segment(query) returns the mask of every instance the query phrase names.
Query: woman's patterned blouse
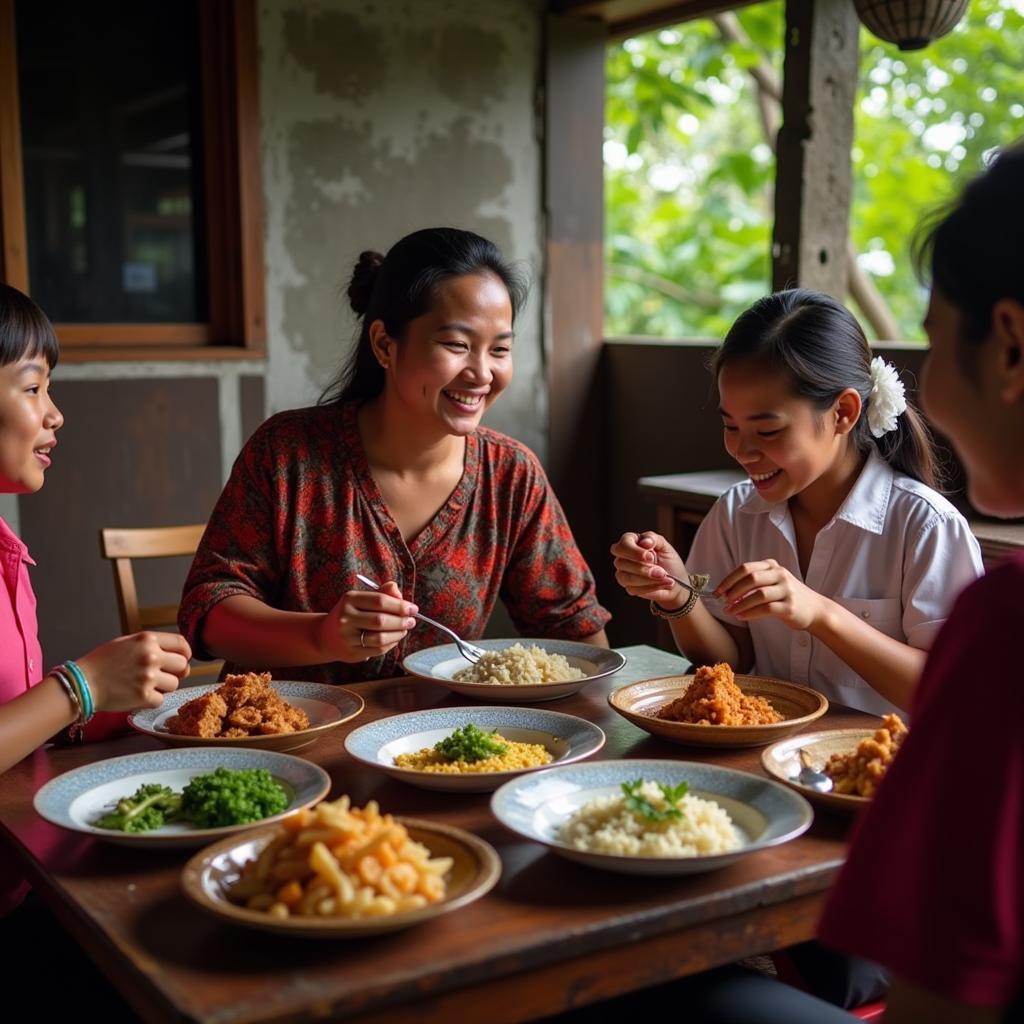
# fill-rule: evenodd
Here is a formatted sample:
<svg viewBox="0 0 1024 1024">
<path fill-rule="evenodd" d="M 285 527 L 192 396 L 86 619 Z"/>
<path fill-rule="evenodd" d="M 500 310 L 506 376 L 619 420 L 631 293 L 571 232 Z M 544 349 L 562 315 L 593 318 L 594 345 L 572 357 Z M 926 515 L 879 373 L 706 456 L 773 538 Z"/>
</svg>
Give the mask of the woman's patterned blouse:
<svg viewBox="0 0 1024 1024">
<path fill-rule="evenodd" d="M 484 427 L 467 437 L 462 479 L 431 522 L 409 544 L 404 540 L 371 475 L 357 425 L 355 402 L 286 412 L 268 419 L 246 444 L 214 509 L 185 584 L 179 615 L 179 627 L 200 657 L 208 657 L 199 641 L 203 620 L 212 606 L 230 596 L 246 594 L 282 611 L 328 612 L 348 590 L 360 589 L 354 573 L 397 582 L 404 597 L 469 640 L 479 638 L 500 597 L 521 636 L 580 639 L 600 631 L 611 617 L 597 602 L 593 578 L 577 547 L 564 514 L 536 457 L 521 443 Z M 335 663 L 300 667 L 275 666 L 277 677 L 339 683 L 401 674 L 400 660 L 413 651 L 448 641 L 430 627 L 418 624 L 397 647 L 380 658 L 359 664 Z M 233 670 L 268 666 L 228 666 Z"/>
</svg>

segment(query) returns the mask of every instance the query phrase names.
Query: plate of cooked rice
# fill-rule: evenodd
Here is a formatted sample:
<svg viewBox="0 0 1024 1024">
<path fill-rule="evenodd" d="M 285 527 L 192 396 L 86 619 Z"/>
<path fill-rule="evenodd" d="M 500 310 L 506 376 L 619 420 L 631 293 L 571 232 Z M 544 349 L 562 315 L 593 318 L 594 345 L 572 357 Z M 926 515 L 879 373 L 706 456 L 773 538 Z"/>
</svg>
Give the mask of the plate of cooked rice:
<svg viewBox="0 0 1024 1024">
<path fill-rule="evenodd" d="M 140 710 L 129 715 L 128 722 L 131 727 L 170 746 L 238 746 L 290 752 L 311 745 L 324 733 L 356 717 L 365 708 L 363 699 L 348 689 L 314 682 L 273 680 L 268 672 L 229 675 L 219 684 L 180 688 L 166 697 L 158 708 Z"/>
<path fill-rule="evenodd" d="M 727 664 L 699 667 L 694 674 L 658 677 L 629 684 L 611 693 L 608 698 L 611 707 L 629 721 L 653 735 L 671 742 L 690 746 L 733 748 L 767 745 L 787 736 L 820 718 L 828 709 L 828 701 L 821 693 L 808 687 L 778 679 L 753 675 L 735 674 Z"/>
<path fill-rule="evenodd" d="M 394 715 L 357 728 L 346 737 L 345 748 L 351 757 L 396 779 L 426 789 L 462 792 L 490 792 L 513 777 L 555 765 L 576 762 L 597 752 L 605 744 L 605 734 L 598 726 L 572 715 L 538 709 L 509 706 L 490 707 L 478 706 L 441 708 Z"/>
<path fill-rule="evenodd" d="M 665 760 L 623 760 L 574 764 L 514 779 L 497 790 L 491 799 L 491 811 L 506 828 L 567 858 L 599 869 L 637 875 L 678 875 L 704 872 L 722 867 L 752 853 L 790 841 L 803 833 L 811 824 L 814 812 L 806 799 L 778 783 L 748 773 L 711 764 Z"/>
<path fill-rule="evenodd" d="M 521 639 L 473 640 L 486 653 L 476 665 L 465 659 L 454 644 L 446 644 L 417 651 L 404 659 L 403 666 L 409 674 L 442 684 L 457 693 L 490 703 L 531 703 L 551 700 L 570 695 L 594 680 L 612 675 L 626 664 L 625 656 L 616 651 L 579 642 L 553 639 Z"/>
</svg>

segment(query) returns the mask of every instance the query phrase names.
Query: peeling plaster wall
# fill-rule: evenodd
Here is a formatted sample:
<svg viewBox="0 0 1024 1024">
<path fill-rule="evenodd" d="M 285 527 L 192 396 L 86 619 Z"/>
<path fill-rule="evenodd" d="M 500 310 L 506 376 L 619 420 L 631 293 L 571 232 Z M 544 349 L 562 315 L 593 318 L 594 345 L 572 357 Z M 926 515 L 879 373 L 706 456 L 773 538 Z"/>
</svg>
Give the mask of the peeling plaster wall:
<svg viewBox="0 0 1024 1024">
<path fill-rule="evenodd" d="M 528 269 L 533 284 L 530 301 L 517 325 L 514 383 L 488 415 L 487 423 L 526 442 L 543 457 L 547 406 L 542 357 L 540 292 L 543 244 L 540 142 L 536 111 L 543 17 L 537 0 L 377 0 L 262 0 L 260 11 L 262 147 L 267 229 L 268 413 L 312 403 L 336 373 L 354 341 L 356 323 L 342 291 L 361 249 L 383 250 L 409 231 L 442 223 L 467 228 L 489 237 Z"/>
</svg>

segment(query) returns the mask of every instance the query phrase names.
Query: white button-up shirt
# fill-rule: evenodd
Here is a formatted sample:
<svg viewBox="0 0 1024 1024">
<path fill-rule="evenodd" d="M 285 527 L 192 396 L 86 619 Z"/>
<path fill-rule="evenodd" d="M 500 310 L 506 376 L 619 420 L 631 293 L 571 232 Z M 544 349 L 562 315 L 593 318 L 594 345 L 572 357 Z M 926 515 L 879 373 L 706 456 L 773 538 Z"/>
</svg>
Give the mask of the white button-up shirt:
<svg viewBox="0 0 1024 1024">
<path fill-rule="evenodd" d="M 883 633 L 918 649 L 928 649 L 960 591 L 983 572 L 980 548 L 963 516 L 941 495 L 912 478 L 896 472 L 873 450 L 854 486 L 832 520 L 817 534 L 805 576 L 799 566 L 794 527 L 787 502 L 767 503 L 748 480 L 735 485 L 722 495 L 698 529 L 687 563 L 687 571 L 708 573 L 714 586 L 741 563 L 772 558 L 815 591 L 837 602 Z M 822 692 L 832 701 L 875 714 L 897 711 L 822 642 L 773 618 L 744 622 L 724 613 L 719 605 L 708 601 L 706 608 L 721 620 L 750 630 L 757 674 L 804 683 Z"/>
</svg>

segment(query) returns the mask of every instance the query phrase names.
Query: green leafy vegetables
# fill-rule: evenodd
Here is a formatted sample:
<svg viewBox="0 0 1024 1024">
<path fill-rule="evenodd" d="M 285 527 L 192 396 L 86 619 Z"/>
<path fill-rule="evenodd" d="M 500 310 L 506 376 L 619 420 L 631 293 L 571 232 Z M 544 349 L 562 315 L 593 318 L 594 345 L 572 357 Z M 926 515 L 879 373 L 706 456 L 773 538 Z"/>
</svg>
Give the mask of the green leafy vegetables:
<svg viewBox="0 0 1024 1024">
<path fill-rule="evenodd" d="M 456 730 L 449 736 L 435 744 L 434 750 L 451 761 L 475 762 L 494 756 L 504 754 L 508 748 L 497 735 L 497 729 L 487 733 L 471 723 Z"/>
<path fill-rule="evenodd" d="M 621 783 L 625 807 L 638 816 L 652 822 L 660 822 L 682 820 L 683 811 L 677 805 L 688 792 L 688 784 L 685 780 L 675 786 L 662 783 L 656 783 L 664 799 L 666 806 L 662 808 L 657 807 L 641 792 L 645 784 L 641 778 L 630 782 Z"/>
<path fill-rule="evenodd" d="M 288 804 L 287 794 L 266 769 L 245 769 L 235 770 L 219 767 L 214 772 L 194 777 L 180 794 L 165 786 L 155 783 L 143 784 L 131 795 L 119 800 L 114 811 L 104 815 L 95 822 L 97 827 L 131 833 L 151 831 L 171 822 L 190 822 L 202 828 L 241 824 L 260 820 L 285 810 Z"/>
<path fill-rule="evenodd" d="M 155 784 L 144 784 L 131 796 L 119 800 L 114 811 L 104 815 L 95 822 L 97 827 L 132 833 L 146 832 L 161 827 L 169 817 L 173 817 L 179 812 L 182 798 L 168 787 Z"/>
</svg>

